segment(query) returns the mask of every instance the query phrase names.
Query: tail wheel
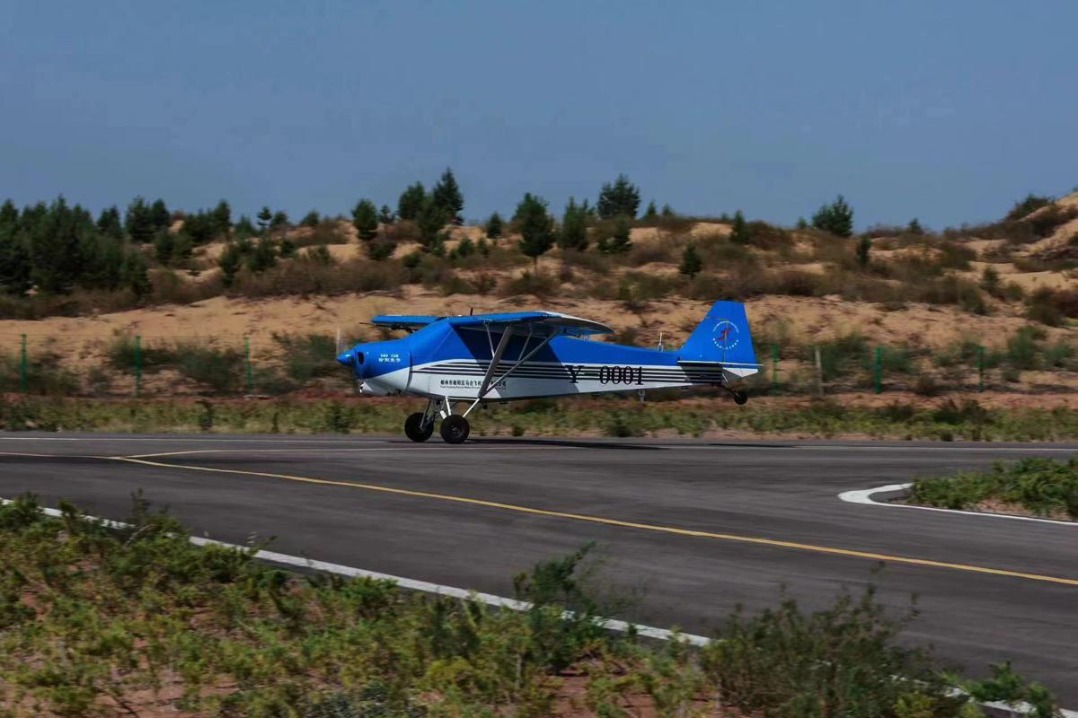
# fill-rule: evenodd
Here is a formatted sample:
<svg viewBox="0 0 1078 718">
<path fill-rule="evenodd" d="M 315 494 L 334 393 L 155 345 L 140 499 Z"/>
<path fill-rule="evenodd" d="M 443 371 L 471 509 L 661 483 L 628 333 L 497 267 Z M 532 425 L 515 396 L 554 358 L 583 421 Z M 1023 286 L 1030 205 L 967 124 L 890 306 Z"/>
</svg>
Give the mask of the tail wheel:
<svg viewBox="0 0 1078 718">
<path fill-rule="evenodd" d="M 442 421 L 440 428 L 440 434 L 445 442 L 451 444 L 458 444 L 462 443 L 467 439 L 470 432 L 470 424 L 463 416 L 457 415 L 451 415 Z"/>
<path fill-rule="evenodd" d="M 424 427 L 423 424 L 424 413 L 418 412 L 408 416 L 404 425 L 404 431 L 406 436 L 414 442 L 424 442 L 432 436 L 434 427 L 432 421 Z"/>
<path fill-rule="evenodd" d="M 733 396 L 734 400 L 737 405 L 743 405 L 747 403 L 749 397 L 747 393 L 743 391 L 734 391 Z"/>
</svg>

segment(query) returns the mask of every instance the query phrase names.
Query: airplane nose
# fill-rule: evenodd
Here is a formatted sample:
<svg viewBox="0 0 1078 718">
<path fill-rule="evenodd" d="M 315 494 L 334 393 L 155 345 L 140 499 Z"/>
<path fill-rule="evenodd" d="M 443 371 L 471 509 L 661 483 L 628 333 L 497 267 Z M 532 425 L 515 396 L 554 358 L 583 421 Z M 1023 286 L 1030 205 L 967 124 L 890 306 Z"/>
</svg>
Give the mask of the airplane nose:
<svg viewBox="0 0 1078 718">
<path fill-rule="evenodd" d="M 341 364 L 347 367 L 353 367 L 355 360 L 354 350 L 349 350 L 342 353 L 337 357 L 337 361 Z"/>
</svg>

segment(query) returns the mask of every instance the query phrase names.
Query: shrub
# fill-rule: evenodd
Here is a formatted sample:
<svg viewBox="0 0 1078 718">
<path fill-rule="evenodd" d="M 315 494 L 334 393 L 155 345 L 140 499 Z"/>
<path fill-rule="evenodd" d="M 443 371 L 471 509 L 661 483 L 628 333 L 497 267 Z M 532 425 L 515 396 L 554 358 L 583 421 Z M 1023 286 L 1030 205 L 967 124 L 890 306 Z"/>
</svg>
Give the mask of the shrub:
<svg viewBox="0 0 1078 718">
<path fill-rule="evenodd" d="M 500 294 L 506 297 L 511 297 L 519 295 L 534 295 L 540 298 L 552 295 L 558 288 L 557 278 L 550 274 L 541 271 L 533 272 L 525 271 L 519 276 L 509 280 L 503 284 Z"/>
<path fill-rule="evenodd" d="M 59 366 L 59 356 L 50 352 L 28 354 L 25 370 L 25 388 L 28 393 L 51 396 L 71 395 L 78 390 L 78 378 L 71 372 Z M 24 385 L 21 353 L 0 355 L 0 393 L 8 392 L 13 393 L 22 391 Z"/>
<path fill-rule="evenodd" d="M 905 615 L 892 616 L 875 598 L 875 590 L 870 588 L 858 599 L 844 592 L 831 608 L 808 614 L 793 599 L 784 595 L 778 607 L 748 618 L 740 609 L 716 631 L 717 640 L 701 650 L 700 663 L 705 675 L 726 703 L 738 709 L 739 713 L 791 718 L 883 715 L 902 702 L 919 696 L 926 707 L 922 715 L 953 715 L 961 701 L 943 699 L 944 684 L 928 651 L 898 647 L 896 638 L 916 614 L 912 606 Z"/>
<path fill-rule="evenodd" d="M 1014 221 L 1023 219 L 1037 210 L 1050 205 L 1054 202 L 1053 198 L 1045 196 L 1040 196 L 1030 193 L 1022 200 L 1017 202 L 1007 214 L 1004 220 Z"/>
<path fill-rule="evenodd" d="M 1006 350 L 1006 361 L 1012 368 L 1020 370 L 1031 370 L 1036 368 L 1038 364 L 1038 348 L 1037 341 L 1038 333 L 1031 327 L 1023 327 L 1008 339 Z"/>
<path fill-rule="evenodd" d="M 314 378 L 336 374 L 339 368 L 335 361 L 337 347 L 334 337 L 319 334 L 289 335 L 273 333 L 272 338 L 283 349 L 286 372 L 289 378 L 300 384 L 304 384 Z"/>
</svg>

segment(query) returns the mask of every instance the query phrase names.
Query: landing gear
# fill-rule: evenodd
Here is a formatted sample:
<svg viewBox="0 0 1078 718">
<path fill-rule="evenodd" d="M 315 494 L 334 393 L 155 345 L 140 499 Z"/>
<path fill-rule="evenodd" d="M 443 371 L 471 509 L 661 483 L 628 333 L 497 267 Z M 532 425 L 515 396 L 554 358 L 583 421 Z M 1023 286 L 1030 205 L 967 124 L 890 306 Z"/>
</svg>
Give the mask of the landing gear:
<svg viewBox="0 0 1078 718">
<path fill-rule="evenodd" d="M 749 398 L 747 392 L 743 391 L 733 391 L 732 394 L 736 405 L 742 405 L 746 404 Z"/>
<path fill-rule="evenodd" d="M 450 415 L 443 420 L 440 427 L 440 434 L 445 442 L 451 444 L 458 444 L 462 443 L 467 439 L 470 432 L 470 425 L 467 419 L 460 415 Z"/>
<path fill-rule="evenodd" d="M 427 412 L 417 412 L 408 416 L 404 424 L 404 431 L 406 436 L 414 442 L 420 443 L 426 441 L 432 436 L 434 428 L 433 418 L 425 422 Z"/>
<path fill-rule="evenodd" d="M 453 444 L 460 444 L 467 440 L 470 433 L 470 424 L 466 418 L 467 414 L 478 405 L 478 401 L 474 403 L 462 414 L 452 414 L 452 402 L 446 397 L 429 400 L 423 412 L 417 412 L 408 416 L 404 425 L 404 433 L 411 440 L 418 443 L 427 441 L 433 434 L 436 420 L 441 419 L 440 432 L 441 436 L 446 443 Z"/>
</svg>

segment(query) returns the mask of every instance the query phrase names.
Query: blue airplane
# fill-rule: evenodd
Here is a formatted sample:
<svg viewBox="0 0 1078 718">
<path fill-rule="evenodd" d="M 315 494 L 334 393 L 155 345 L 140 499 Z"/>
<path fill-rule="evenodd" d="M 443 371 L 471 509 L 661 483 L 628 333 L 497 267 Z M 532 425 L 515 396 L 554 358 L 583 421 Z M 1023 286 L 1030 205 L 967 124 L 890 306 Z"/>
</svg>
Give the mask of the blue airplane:
<svg viewBox="0 0 1078 718">
<path fill-rule="evenodd" d="M 531 398 L 697 386 L 720 386 L 729 391 L 739 406 L 748 401 L 747 393 L 728 386 L 759 372 L 744 304 L 719 300 L 680 349 L 670 352 L 588 340 L 593 335 L 614 333 L 605 324 L 556 312 L 532 311 L 448 317 L 391 315 L 373 317 L 372 325 L 410 332 L 404 338 L 359 344 L 337 356 L 337 361 L 353 371 L 361 393 L 378 396 L 407 395 L 427 398 L 426 410 L 408 415 L 403 429 L 410 440 L 421 443 L 432 436 L 436 420 L 441 420 L 439 431 L 445 442 L 458 445 L 467 439 L 471 428 L 467 418 L 479 405 Z M 467 409 L 454 414 L 453 405 L 467 403 Z"/>
</svg>

